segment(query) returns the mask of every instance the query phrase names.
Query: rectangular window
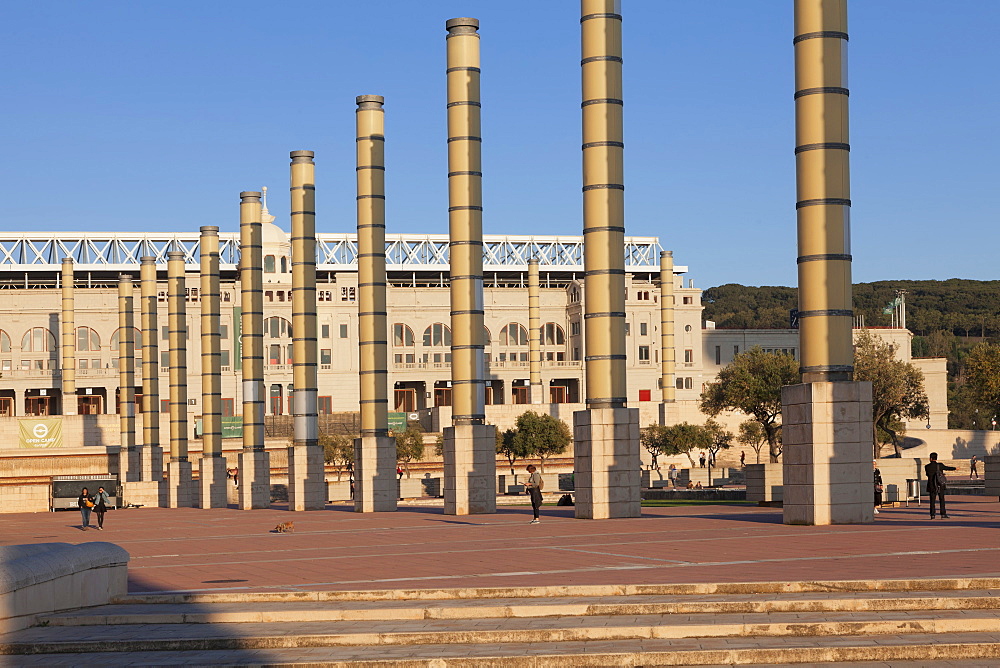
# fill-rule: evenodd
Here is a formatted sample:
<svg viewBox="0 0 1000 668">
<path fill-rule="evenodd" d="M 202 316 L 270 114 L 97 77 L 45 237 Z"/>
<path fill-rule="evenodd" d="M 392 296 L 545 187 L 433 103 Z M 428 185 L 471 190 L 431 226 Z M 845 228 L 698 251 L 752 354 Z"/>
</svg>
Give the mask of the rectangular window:
<svg viewBox="0 0 1000 668">
<path fill-rule="evenodd" d="M 579 361 L 580 359 L 580 355 L 579 348 L 574 346 L 573 351 L 573 361 Z"/>
<path fill-rule="evenodd" d="M 167 290 L 158 290 L 157 295 L 157 301 L 160 303 L 165 303 L 167 300 Z"/>
<path fill-rule="evenodd" d="M 79 369 L 88 369 L 89 367 L 89 360 L 82 358 L 78 360 L 78 365 Z"/>
<path fill-rule="evenodd" d="M 693 349 L 685 349 L 684 354 L 684 363 L 693 363 Z"/>
<path fill-rule="evenodd" d="M 721 362 L 721 346 L 715 346 L 715 364 L 720 366 Z"/>
<path fill-rule="evenodd" d="M 402 364 L 403 362 L 403 355 L 401 354 L 395 354 L 394 357 L 394 363 L 397 364 Z"/>
<path fill-rule="evenodd" d="M 733 353 L 734 357 L 739 354 L 740 350 L 738 345 L 734 345 Z"/>
<path fill-rule="evenodd" d="M 332 362 L 332 349 L 322 349 L 320 352 L 320 363 L 324 365 L 330 365 Z"/>
<path fill-rule="evenodd" d="M 675 388 L 681 390 L 679 389 L 684 389 L 684 382 L 682 378 L 677 378 L 675 382 Z"/>
<path fill-rule="evenodd" d="M 332 414 L 332 396 L 318 396 L 318 414 Z"/>
<path fill-rule="evenodd" d="M 220 338 L 225 340 L 229 338 L 228 331 L 228 325 L 222 324 L 220 327 Z"/>
<path fill-rule="evenodd" d="M 222 367 L 230 367 L 230 350 L 221 350 L 220 353 L 220 363 Z"/>
<path fill-rule="evenodd" d="M 169 351 L 164 351 L 160 353 L 160 366 L 164 368 L 169 368 Z"/>
<path fill-rule="evenodd" d="M 648 328 L 647 324 L 646 322 L 642 322 L 641 324 L 640 322 L 640 336 L 647 336 Z"/>
<path fill-rule="evenodd" d="M 161 340 L 166 342 L 169 338 L 169 327 L 167 326 L 161 326 Z"/>
<path fill-rule="evenodd" d="M 274 298 L 274 294 L 273 291 L 265 291 L 264 295 L 267 302 L 273 302 Z"/>
<path fill-rule="evenodd" d="M 346 302 L 352 302 L 356 301 L 356 288 L 352 286 L 348 287 L 344 286 L 346 287 L 341 287 L 341 301 Z"/>
<path fill-rule="evenodd" d="M 692 389 L 693 385 L 693 380 L 691 377 L 687 377 L 684 379 L 684 383 L 685 389 Z"/>
<path fill-rule="evenodd" d="M 93 369 L 97 369 L 101 368 L 101 364 L 100 360 L 96 359 L 92 359 L 91 362 L 91 368 Z"/>
<path fill-rule="evenodd" d="M 330 326 L 326 324 L 325 324 L 321 326 L 321 338 L 330 338 Z"/>
<path fill-rule="evenodd" d="M 2 370 L 7 371 L 12 370 L 12 361 L 8 359 L 2 361 Z"/>
<path fill-rule="evenodd" d="M 688 296 L 684 296 L 686 297 L 683 297 L 683 304 L 690 305 L 688 304 L 693 304 L 693 297 Z"/>
<path fill-rule="evenodd" d="M 630 335 L 630 323 L 626 322 L 625 325 L 625 335 L 628 336 Z"/>
<path fill-rule="evenodd" d="M 280 291 L 280 290 L 276 292 L 279 303 L 280 302 L 284 302 L 285 300 L 285 291 Z"/>
<path fill-rule="evenodd" d="M 571 324 L 571 335 L 580 335 L 580 321 L 572 321 Z"/>
<path fill-rule="evenodd" d="M 222 417 L 231 417 L 235 415 L 234 408 L 235 410 L 235 403 L 233 398 L 221 398 L 222 406 Z"/>
<path fill-rule="evenodd" d="M 170 405 L 170 401 L 167 399 L 161 399 L 160 404 L 160 413 L 169 413 Z"/>
<path fill-rule="evenodd" d="M 640 362 L 650 362 L 650 346 L 638 346 L 638 358 Z"/>
<path fill-rule="evenodd" d="M 406 354 L 405 359 L 406 364 L 410 364 L 414 363 L 415 358 L 415 354 Z"/>
<path fill-rule="evenodd" d="M 348 338 L 348 324 L 341 324 L 339 327 L 339 335 L 342 340 Z"/>
</svg>

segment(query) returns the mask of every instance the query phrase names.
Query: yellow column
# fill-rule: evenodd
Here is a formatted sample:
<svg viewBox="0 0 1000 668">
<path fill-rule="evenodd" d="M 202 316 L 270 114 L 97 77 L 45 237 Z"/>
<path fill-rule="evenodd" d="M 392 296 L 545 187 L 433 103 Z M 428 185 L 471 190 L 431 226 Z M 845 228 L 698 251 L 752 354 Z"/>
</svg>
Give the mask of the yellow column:
<svg viewBox="0 0 1000 668">
<path fill-rule="evenodd" d="M 312 151 L 291 151 L 290 184 L 292 243 L 292 286 L 293 382 L 292 406 L 294 418 L 294 445 L 288 450 L 289 472 L 288 490 L 290 510 L 300 511 L 324 509 L 326 497 L 323 453 L 318 444 L 318 410 L 317 401 L 318 371 L 316 283 L 315 188 L 315 170 Z"/>
<path fill-rule="evenodd" d="M 162 453 L 159 424 L 160 417 L 159 377 L 160 361 L 159 357 L 158 290 L 156 257 L 152 256 L 144 256 L 140 258 L 141 298 L 141 330 L 143 339 L 142 356 L 142 385 L 143 441 L 140 453 L 142 461 L 142 481 L 160 481 L 162 477 Z"/>
<path fill-rule="evenodd" d="M 119 319 L 118 342 L 120 440 L 119 475 L 123 481 L 141 481 L 141 470 L 136 449 L 135 417 L 135 345 L 134 300 L 134 286 L 130 275 L 123 274 L 119 276 L 118 295 L 118 309 Z"/>
<path fill-rule="evenodd" d="M 170 420 L 170 460 L 168 464 L 168 507 L 188 507 L 192 505 L 191 466 L 188 457 L 187 372 L 187 339 L 185 275 L 185 252 L 176 251 L 168 253 L 168 320 Z"/>
<path fill-rule="evenodd" d="M 74 281 L 74 263 L 72 258 L 66 257 L 62 260 L 61 284 L 62 314 L 60 339 L 62 389 L 62 415 L 74 415 L 78 413 L 75 376 L 76 366 L 75 354 L 76 344 L 75 318 Z"/>
<path fill-rule="evenodd" d="M 529 332 L 529 372 L 530 394 L 532 404 L 540 404 L 544 402 L 543 395 L 544 391 L 541 374 L 541 347 L 540 294 L 539 261 L 531 258 L 528 262 L 528 310 Z"/>
<path fill-rule="evenodd" d="M 264 351 L 262 220 L 261 192 L 247 192 L 240 193 L 240 272 L 242 315 L 243 430 L 243 449 L 239 461 L 239 506 L 244 510 L 267 508 L 270 504 L 270 474 L 268 453 L 264 449 L 264 424 L 265 394 L 263 369 Z"/>
<path fill-rule="evenodd" d="M 583 168 L 583 217 L 585 280 L 584 300 L 586 391 L 587 410 L 574 413 L 574 463 L 576 487 L 575 514 L 577 518 L 596 519 L 640 516 L 639 477 L 638 408 L 628 408 L 626 375 L 624 217 L 621 25 L 618 0 L 581 0 Z"/>
<path fill-rule="evenodd" d="M 444 467 L 445 514 L 495 513 L 495 440 L 492 427 L 485 426 L 485 398 L 483 266 L 481 160 L 479 21 L 472 18 L 456 18 L 447 21 L 447 87 L 450 267 L 452 350 L 451 370 L 453 425 L 445 430 Z"/>
<path fill-rule="evenodd" d="M 799 311 L 802 382 L 851 380 L 853 371 L 850 223 L 849 219 L 850 203 L 848 117 L 846 0 L 795 0 L 795 80 L 798 249 Z"/>
<path fill-rule="evenodd" d="M 661 345 L 661 400 L 665 403 L 675 402 L 675 379 L 674 310 L 674 287 L 673 260 L 671 251 L 662 251 L 660 255 L 660 323 Z"/>
<path fill-rule="evenodd" d="M 215 226 L 201 226 L 200 231 L 201 372 L 202 384 L 202 455 L 200 461 L 200 508 L 223 508 L 228 506 L 226 489 L 227 479 L 225 461 L 222 454 L 222 410 L 220 310 L 221 306 L 220 281 L 219 228 Z"/>
<path fill-rule="evenodd" d="M 385 249 L 384 122 L 383 96 L 363 95 L 356 98 L 357 224 L 359 278 L 359 317 L 361 438 L 355 440 L 355 510 L 359 512 L 392 511 L 396 509 L 395 440 L 388 436 L 388 370 L 387 290 Z"/>
</svg>

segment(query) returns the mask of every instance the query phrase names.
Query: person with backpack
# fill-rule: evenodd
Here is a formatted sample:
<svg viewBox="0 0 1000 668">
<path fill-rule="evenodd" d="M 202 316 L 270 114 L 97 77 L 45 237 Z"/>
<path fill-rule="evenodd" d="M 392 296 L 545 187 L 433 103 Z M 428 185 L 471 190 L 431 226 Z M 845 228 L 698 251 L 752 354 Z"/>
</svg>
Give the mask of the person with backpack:
<svg viewBox="0 0 1000 668">
<path fill-rule="evenodd" d="M 529 465 L 526 470 L 530 474 L 526 484 L 526 489 L 531 501 L 533 512 L 533 519 L 529 524 L 540 524 L 539 513 L 542 502 L 542 491 L 544 484 L 540 473 L 538 473 L 534 465 Z"/>
<path fill-rule="evenodd" d="M 930 462 L 924 466 L 927 482 L 927 490 L 930 502 L 930 518 L 935 520 L 935 499 L 940 503 L 941 518 L 948 518 L 945 503 L 945 497 L 947 482 L 943 471 L 953 471 L 957 469 L 937 462 L 938 456 L 937 452 L 932 452 L 929 456 Z"/>
</svg>

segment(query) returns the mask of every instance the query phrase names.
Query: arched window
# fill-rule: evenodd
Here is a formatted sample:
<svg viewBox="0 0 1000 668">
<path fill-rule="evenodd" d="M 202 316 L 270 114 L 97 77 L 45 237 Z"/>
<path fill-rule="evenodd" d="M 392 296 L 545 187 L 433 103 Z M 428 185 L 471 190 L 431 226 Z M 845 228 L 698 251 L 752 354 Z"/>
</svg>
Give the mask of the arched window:
<svg viewBox="0 0 1000 668">
<path fill-rule="evenodd" d="M 99 351 L 101 347 L 100 338 L 96 331 L 88 327 L 78 327 L 76 331 L 76 343 L 77 351 Z"/>
<path fill-rule="evenodd" d="M 134 328 L 133 338 L 134 342 L 134 347 L 137 354 L 141 351 L 142 345 L 142 332 L 138 328 Z M 112 335 L 111 342 L 111 350 L 114 352 L 119 352 L 120 348 L 120 334 L 122 331 L 121 327 Z"/>
<path fill-rule="evenodd" d="M 412 329 L 406 325 L 401 323 L 395 323 L 393 326 L 393 345 L 397 347 L 414 347 L 414 337 Z"/>
<path fill-rule="evenodd" d="M 425 329 L 423 336 L 423 345 L 426 347 L 436 347 L 441 346 L 450 347 L 452 344 L 452 334 L 451 330 L 448 326 L 441 323 L 435 323 Z"/>
<path fill-rule="evenodd" d="M 525 327 L 517 323 L 510 323 L 501 329 L 500 334 L 500 345 L 505 346 L 526 346 L 528 343 L 528 333 Z"/>
<path fill-rule="evenodd" d="M 271 338 L 291 338 L 292 334 L 292 328 L 291 323 L 286 319 L 278 316 L 274 316 L 265 319 L 265 335 Z"/>
<path fill-rule="evenodd" d="M 487 346 L 491 344 L 491 334 L 488 328 L 484 327 L 483 342 Z"/>
<path fill-rule="evenodd" d="M 7 353 L 11 352 L 11 344 L 9 336 L 4 330 L 0 330 L 0 353 Z"/>
<path fill-rule="evenodd" d="M 280 273 L 288 273 L 288 269 L 287 258 L 284 256 L 280 256 Z"/>
<path fill-rule="evenodd" d="M 54 351 L 56 348 L 54 335 L 46 328 L 42 327 L 35 327 L 27 331 L 22 339 L 21 352 L 47 352 Z"/>
<path fill-rule="evenodd" d="M 263 269 L 264 273 L 275 273 L 275 255 L 268 255 L 264 257 L 264 264 Z"/>
<path fill-rule="evenodd" d="M 557 323 L 548 322 L 542 328 L 542 332 L 541 341 L 542 345 L 564 345 L 565 340 L 564 331 Z"/>
</svg>

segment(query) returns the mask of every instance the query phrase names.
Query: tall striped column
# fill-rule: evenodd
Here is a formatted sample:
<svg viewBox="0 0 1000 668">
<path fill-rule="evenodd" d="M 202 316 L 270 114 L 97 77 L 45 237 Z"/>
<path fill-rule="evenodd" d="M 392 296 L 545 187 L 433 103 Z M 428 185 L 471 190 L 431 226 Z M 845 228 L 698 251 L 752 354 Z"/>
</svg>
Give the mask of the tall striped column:
<svg viewBox="0 0 1000 668">
<path fill-rule="evenodd" d="M 795 86 L 798 249 L 800 368 L 804 382 L 852 380 L 853 368 L 850 220 L 850 198 L 848 116 L 846 0 L 795 0 Z"/>
<path fill-rule="evenodd" d="M 385 247 L 384 122 L 383 96 L 363 95 L 356 97 L 357 213 L 359 316 L 361 437 L 355 440 L 355 510 L 359 512 L 396 511 L 396 440 L 388 435 L 388 371 L 387 288 Z"/>
<path fill-rule="evenodd" d="M 673 259 L 671 251 L 661 251 L 660 256 L 660 329 L 661 353 L 661 401 L 665 403 L 671 403 L 675 401 L 675 361 L 674 324 L 674 286 Z"/>
<path fill-rule="evenodd" d="M 61 316 L 60 339 L 61 365 L 62 415 L 76 415 L 78 411 L 75 380 L 76 362 L 75 356 L 76 346 L 74 284 L 75 280 L 74 265 L 73 259 L 65 256 L 62 261 L 61 274 Z"/>
<path fill-rule="evenodd" d="M 292 280 L 293 385 L 292 403 L 294 432 L 293 446 L 288 449 L 288 481 L 289 509 L 295 511 L 320 510 L 325 507 L 324 457 L 318 441 L 318 411 L 317 400 L 318 372 L 316 280 L 315 169 L 312 151 L 293 151 L 290 155 L 291 160 L 290 173 Z"/>
<path fill-rule="evenodd" d="M 141 470 L 136 447 L 135 416 L 135 336 L 134 307 L 134 288 L 131 275 L 121 274 L 119 278 L 118 291 L 118 312 L 119 318 L 118 341 L 119 393 L 120 446 L 119 457 L 119 474 L 122 481 L 139 481 Z"/>
<path fill-rule="evenodd" d="M 267 508 L 270 504 L 270 476 L 269 457 L 264 448 L 264 412 L 265 408 L 264 367 L 263 266 L 261 192 L 246 192 L 240 193 L 240 273 L 242 316 L 243 430 L 243 450 L 239 458 L 239 506 L 245 510 Z"/>
<path fill-rule="evenodd" d="M 191 507 L 192 503 L 192 467 L 188 458 L 187 367 L 187 342 L 188 334 L 186 316 L 185 253 L 180 251 L 168 252 L 168 320 L 169 370 L 170 460 L 167 467 L 168 507 Z"/>
<path fill-rule="evenodd" d="M 447 21 L 447 85 L 450 285 L 452 341 L 451 371 L 453 426 L 445 430 L 444 467 L 445 514 L 495 513 L 495 429 L 485 426 L 485 395 L 481 145 L 480 100 L 480 56 L 479 21 L 473 18 L 456 18 Z"/>
<path fill-rule="evenodd" d="M 200 460 L 200 508 L 227 508 L 227 481 L 226 464 L 222 452 L 222 412 L 220 311 L 221 307 L 219 238 L 219 228 L 215 226 L 201 226 L 200 231 L 200 304 L 202 407 L 202 454 Z"/>
<path fill-rule="evenodd" d="M 530 399 L 532 404 L 540 404 L 544 402 L 541 372 L 541 342 L 539 261 L 533 258 L 528 261 L 528 277 L 529 369 Z"/>
<path fill-rule="evenodd" d="M 142 256 L 140 268 L 141 331 L 143 340 L 142 353 L 142 391 L 143 437 L 140 452 L 142 481 L 161 481 L 163 452 L 160 442 L 159 350 L 158 297 L 158 282 L 156 256 Z"/>
<path fill-rule="evenodd" d="M 582 87 L 583 221 L 585 277 L 584 310 L 585 328 L 586 402 L 588 410 L 574 413 L 576 490 L 575 514 L 579 518 L 637 517 L 640 511 L 639 476 L 638 409 L 627 409 L 625 316 L 624 219 L 621 18 L 618 0 L 581 0 Z"/>
</svg>

